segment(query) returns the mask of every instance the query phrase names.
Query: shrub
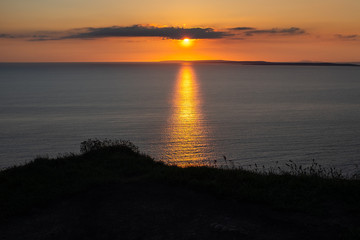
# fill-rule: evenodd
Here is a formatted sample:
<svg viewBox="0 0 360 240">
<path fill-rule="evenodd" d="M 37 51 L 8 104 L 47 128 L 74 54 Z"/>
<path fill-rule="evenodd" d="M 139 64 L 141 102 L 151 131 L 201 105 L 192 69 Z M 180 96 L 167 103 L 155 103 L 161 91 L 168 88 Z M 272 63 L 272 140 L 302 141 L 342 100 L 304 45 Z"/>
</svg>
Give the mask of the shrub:
<svg viewBox="0 0 360 240">
<path fill-rule="evenodd" d="M 100 140 L 96 138 L 94 139 L 89 139 L 80 143 L 80 152 L 84 154 L 89 152 L 102 150 L 105 149 L 112 149 L 130 151 L 135 153 L 139 153 L 139 151 L 138 147 L 131 142 L 127 140 L 120 140 L 116 139 L 114 140 L 108 139 Z"/>
</svg>

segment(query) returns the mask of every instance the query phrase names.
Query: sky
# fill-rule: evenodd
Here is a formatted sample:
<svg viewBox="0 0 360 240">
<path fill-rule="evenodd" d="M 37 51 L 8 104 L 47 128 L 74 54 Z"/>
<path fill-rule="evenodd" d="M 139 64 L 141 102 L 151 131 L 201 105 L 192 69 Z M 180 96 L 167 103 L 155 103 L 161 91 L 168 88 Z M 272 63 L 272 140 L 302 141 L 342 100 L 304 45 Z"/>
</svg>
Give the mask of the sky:
<svg viewBox="0 0 360 240">
<path fill-rule="evenodd" d="M 360 62 L 360 0 L 354 0 L 215 0 L 186 0 L 180 1 L 146 0 L 0 0 L 0 62 L 123 62 L 177 60 L 213 60 L 217 59 L 247 61 L 311 61 L 334 62 Z"/>
</svg>

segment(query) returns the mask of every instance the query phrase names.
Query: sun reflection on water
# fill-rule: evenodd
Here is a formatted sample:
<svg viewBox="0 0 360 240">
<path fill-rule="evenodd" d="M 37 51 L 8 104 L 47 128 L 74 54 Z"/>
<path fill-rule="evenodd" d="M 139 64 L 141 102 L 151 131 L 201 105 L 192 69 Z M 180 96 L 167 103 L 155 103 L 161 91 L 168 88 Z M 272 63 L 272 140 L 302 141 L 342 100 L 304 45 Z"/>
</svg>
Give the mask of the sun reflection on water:
<svg viewBox="0 0 360 240">
<path fill-rule="evenodd" d="M 183 64 L 177 77 L 172 103 L 172 108 L 173 110 L 168 124 L 166 154 L 166 161 L 170 163 L 174 163 L 179 166 L 203 165 L 207 165 L 208 157 L 208 145 L 206 141 L 208 132 L 204 122 L 203 115 L 201 111 L 201 101 L 198 82 L 192 66 L 188 64 Z"/>
</svg>

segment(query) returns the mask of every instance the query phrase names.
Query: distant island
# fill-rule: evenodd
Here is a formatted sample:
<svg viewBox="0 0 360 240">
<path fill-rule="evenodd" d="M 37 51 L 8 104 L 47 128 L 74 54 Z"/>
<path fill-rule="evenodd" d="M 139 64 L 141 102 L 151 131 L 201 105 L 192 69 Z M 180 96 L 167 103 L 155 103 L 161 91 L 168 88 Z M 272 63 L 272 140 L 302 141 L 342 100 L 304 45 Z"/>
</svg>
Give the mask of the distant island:
<svg viewBox="0 0 360 240">
<path fill-rule="evenodd" d="M 171 60 L 169 61 L 160 61 L 163 63 L 183 63 L 187 62 L 196 63 L 208 63 L 225 64 L 229 64 L 250 65 L 255 65 L 276 66 L 327 66 L 347 66 L 358 67 L 360 66 L 359 64 L 351 63 L 342 63 L 320 62 L 278 62 L 256 61 L 239 61 L 217 60 L 195 60 L 191 61 L 181 60 Z"/>
</svg>

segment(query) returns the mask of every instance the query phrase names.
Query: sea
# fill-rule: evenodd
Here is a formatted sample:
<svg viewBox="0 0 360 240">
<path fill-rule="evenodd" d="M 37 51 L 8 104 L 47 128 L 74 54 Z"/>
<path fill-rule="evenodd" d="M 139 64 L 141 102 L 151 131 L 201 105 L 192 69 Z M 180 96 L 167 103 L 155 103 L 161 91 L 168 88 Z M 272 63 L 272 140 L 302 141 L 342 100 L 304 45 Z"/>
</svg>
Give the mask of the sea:
<svg viewBox="0 0 360 240">
<path fill-rule="evenodd" d="M 269 66 L 222 63 L 0 63 L 0 169 L 26 163 L 40 156 L 56 157 L 72 153 L 79 153 L 80 143 L 88 139 L 116 139 L 129 140 L 139 147 L 140 151 L 151 156 L 156 160 L 181 166 L 206 165 L 246 167 L 259 166 L 267 168 L 278 166 L 284 167 L 290 161 L 303 166 L 309 166 L 313 161 L 325 167 L 334 167 L 346 173 L 358 171 L 360 162 L 360 67 L 342 66 Z"/>
</svg>

